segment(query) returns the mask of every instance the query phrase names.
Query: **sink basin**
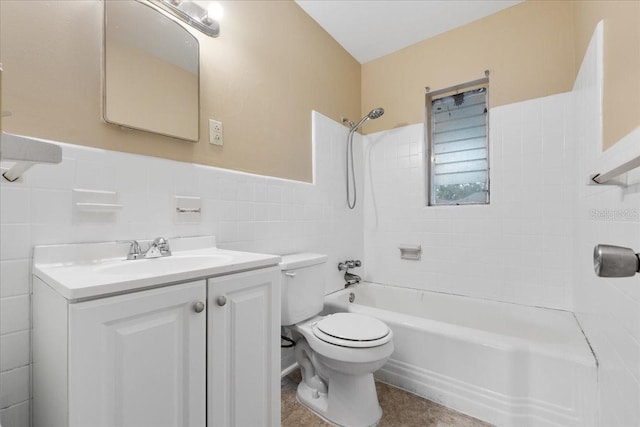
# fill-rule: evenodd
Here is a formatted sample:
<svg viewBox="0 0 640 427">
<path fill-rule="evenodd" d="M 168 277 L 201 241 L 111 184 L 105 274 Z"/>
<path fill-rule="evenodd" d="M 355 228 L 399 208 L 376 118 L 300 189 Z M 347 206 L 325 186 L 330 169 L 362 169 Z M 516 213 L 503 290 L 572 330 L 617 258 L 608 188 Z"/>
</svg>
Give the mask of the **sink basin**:
<svg viewBox="0 0 640 427">
<path fill-rule="evenodd" d="M 134 276 L 145 275 L 154 275 L 171 273 L 183 271 L 199 270 L 213 266 L 231 263 L 233 260 L 233 256 L 226 254 L 197 254 L 187 255 L 185 254 L 166 257 L 135 260 L 119 260 L 98 265 L 94 267 L 95 272 L 100 273 L 114 275 L 130 275 Z"/>
<path fill-rule="evenodd" d="M 107 242 L 36 246 L 34 250 L 34 258 L 33 273 L 38 279 L 43 281 L 69 301 L 79 301 L 106 295 L 114 295 L 162 286 L 166 284 L 206 279 L 218 276 L 256 269 L 275 266 L 280 262 L 280 256 L 227 250 L 216 248 L 214 236 L 202 236 L 176 239 L 169 241 L 174 253 L 168 257 L 133 260 L 126 260 L 127 245 Z"/>
</svg>

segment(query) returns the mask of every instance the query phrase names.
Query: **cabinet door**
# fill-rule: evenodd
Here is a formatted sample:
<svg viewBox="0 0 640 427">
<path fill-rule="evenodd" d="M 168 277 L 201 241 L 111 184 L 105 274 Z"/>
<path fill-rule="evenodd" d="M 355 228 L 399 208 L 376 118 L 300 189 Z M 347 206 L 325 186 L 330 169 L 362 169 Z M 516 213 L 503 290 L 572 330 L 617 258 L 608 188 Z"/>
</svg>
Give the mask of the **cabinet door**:
<svg viewBox="0 0 640 427">
<path fill-rule="evenodd" d="M 195 303 L 206 301 L 206 283 L 200 281 L 90 301 L 71 304 L 69 311 L 69 387 L 70 427 L 204 427 L 206 418 L 206 311 L 196 312 Z"/>
<path fill-rule="evenodd" d="M 209 307 L 208 334 L 208 427 L 241 427 L 280 426 L 280 343 L 279 338 L 280 316 L 280 298 L 279 269 L 271 268 L 262 270 L 209 279 L 208 283 Z"/>
</svg>

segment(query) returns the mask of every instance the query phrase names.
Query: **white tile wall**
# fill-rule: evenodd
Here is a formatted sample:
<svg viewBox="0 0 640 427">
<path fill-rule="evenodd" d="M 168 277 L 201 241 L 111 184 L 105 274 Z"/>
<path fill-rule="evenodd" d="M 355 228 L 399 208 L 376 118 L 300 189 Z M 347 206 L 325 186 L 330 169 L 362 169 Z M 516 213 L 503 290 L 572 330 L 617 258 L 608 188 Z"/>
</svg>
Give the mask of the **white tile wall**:
<svg viewBox="0 0 640 427">
<path fill-rule="evenodd" d="M 29 295 L 20 295 L 14 296 L 0 298 L 0 335 L 27 330 L 30 328 L 30 314 L 29 316 L 30 304 Z"/>
<path fill-rule="evenodd" d="M 0 419 L 3 426 L 30 426 L 30 405 L 29 401 L 24 401 L 20 403 L 0 410 Z"/>
<path fill-rule="evenodd" d="M 30 360 L 29 329 L 30 260 L 33 245 L 70 242 L 97 241 L 211 234 L 217 235 L 219 246 L 230 249 L 282 254 L 298 251 L 311 251 L 329 254 L 327 292 L 341 288 L 342 282 L 336 267 L 339 260 L 363 258 L 362 205 L 351 211 L 346 208 L 344 179 L 346 128 L 315 112 L 312 116 L 315 159 L 315 184 L 309 184 L 160 159 L 63 144 L 63 163 L 53 166 L 38 165 L 27 172 L 22 183 L 0 183 L 0 269 L 0 421 L 3 427 L 28 427 L 29 369 Z M 89 214 L 75 215 L 72 209 L 72 188 L 116 191 L 124 209 L 114 214 L 102 215 Z M 202 214 L 199 222 L 180 223 L 175 216 L 175 195 L 198 196 L 202 198 Z M 362 159 L 362 142 L 359 134 L 355 138 L 356 159 Z M 356 163 L 356 173 L 362 177 L 362 161 Z M 363 184 L 360 179 L 359 190 L 362 195 Z"/>
<path fill-rule="evenodd" d="M 28 365 L 30 361 L 30 333 L 28 329 L 21 331 L 9 333 L 0 336 L 0 372 L 8 371 Z"/>
<path fill-rule="evenodd" d="M 574 197 L 568 188 L 574 169 L 568 125 L 571 119 L 571 95 L 566 93 L 490 109 L 491 204 L 487 205 L 426 207 L 423 125 L 413 125 L 367 136 L 365 146 L 365 180 L 366 184 L 365 239 L 366 279 L 374 282 L 540 306 L 571 309 L 571 215 Z M 398 245 L 403 244 L 421 244 L 423 251 L 421 261 L 401 260 Z"/>
<path fill-rule="evenodd" d="M 30 366 L 24 366 L 19 368 L 14 369 L 0 373 L 0 405 L 3 409 L 23 402 L 29 399 L 29 380 Z"/>
<path fill-rule="evenodd" d="M 601 426 L 623 427 L 640 425 L 640 285 L 639 278 L 610 279 L 596 278 L 592 266 L 592 252 L 595 244 L 602 243 L 630 247 L 640 252 L 640 169 L 621 177 L 628 183 L 626 187 L 585 185 L 589 175 L 614 167 L 640 154 L 640 127 L 606 151 L 602 153 L 602 37 L 603 27 L 601 22 L 590 43 L 573 90 L 575 113 L 577 175 L 573 184 L 577 195 L 574 232 L 574 289 L 576 314 L 588 337 L 599 359 L 599 417 Z"/>
</svg>

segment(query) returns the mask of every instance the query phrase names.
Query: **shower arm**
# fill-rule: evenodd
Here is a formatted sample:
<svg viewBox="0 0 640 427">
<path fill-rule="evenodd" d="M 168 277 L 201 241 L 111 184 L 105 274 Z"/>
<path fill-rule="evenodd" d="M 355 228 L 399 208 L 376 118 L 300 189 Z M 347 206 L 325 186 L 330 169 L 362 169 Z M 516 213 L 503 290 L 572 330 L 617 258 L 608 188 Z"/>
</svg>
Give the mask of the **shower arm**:
<svg viewBox="0 0 640 427">
<path fill-rule="evenodd" d="M 366 114 L 354 127 L 353 125 L 350 131 L 354 133 L 367 121 L 371 118 L 367 115 Z"/>
</svg>

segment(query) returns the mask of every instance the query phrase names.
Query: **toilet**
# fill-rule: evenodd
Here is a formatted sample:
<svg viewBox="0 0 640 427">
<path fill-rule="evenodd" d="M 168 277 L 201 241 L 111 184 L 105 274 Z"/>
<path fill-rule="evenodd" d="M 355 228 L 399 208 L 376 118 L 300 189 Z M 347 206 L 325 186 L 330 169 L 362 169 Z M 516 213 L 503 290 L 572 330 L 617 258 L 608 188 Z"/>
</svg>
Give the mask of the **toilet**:
<svg viewBox="0 0 640 427">
<path fill-rule="evenodd" d="M 373 373 L 384 365 L 393 352 L 393 333 L 386 324 L 372 317 L 353 313 L 338 313 L 321 316 L 324 300 L 327 255 L 301 253 L 283 256 L 280 266 L 282 271 L 281 287 L 281 323 L 291 331 L 295 341 L 295 356 L 302 373 L 302 380 L 297 389 L 297 398 L 304 405 L 326 420 L 336 425 L 348 427 L 363 427 L 377 425 L 382 415 L 376 392 Z"/>
</svg>

